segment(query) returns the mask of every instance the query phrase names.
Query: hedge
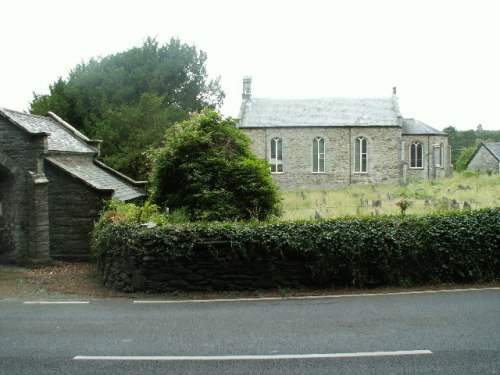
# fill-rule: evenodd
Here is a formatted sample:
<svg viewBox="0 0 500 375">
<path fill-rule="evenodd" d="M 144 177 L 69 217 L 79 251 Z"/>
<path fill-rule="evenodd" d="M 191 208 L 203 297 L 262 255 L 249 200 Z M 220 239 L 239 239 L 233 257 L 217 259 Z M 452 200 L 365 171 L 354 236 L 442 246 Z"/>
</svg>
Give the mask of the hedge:
<svg viewBox="0 0 500 375">
<path fill-rule="evenodd" d="M 150 228 L 136 224 L 129 224 L 100 221 L 92 232 L 91 243 L 104 283 L 119 290 L 159 292 L 183 289 L 196 290 L 218 290 L 293 287 L 321 287 L 344 286 L 364 287 L 381 286 L 409 286 L 436 283 L 462 283 L 495 281 L 499 279 L 500 209 L 486 209 L 480 211 L 422 216 L 351 218 L 315 221 L 242 224 L 232 223 L 191 224 Z"/>
</svg>

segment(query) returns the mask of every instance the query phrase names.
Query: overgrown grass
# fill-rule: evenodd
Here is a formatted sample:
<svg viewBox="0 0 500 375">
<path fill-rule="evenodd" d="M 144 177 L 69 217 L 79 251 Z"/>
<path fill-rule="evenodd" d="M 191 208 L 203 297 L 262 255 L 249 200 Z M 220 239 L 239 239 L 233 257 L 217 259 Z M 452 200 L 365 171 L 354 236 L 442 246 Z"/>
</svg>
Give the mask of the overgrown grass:
<svg viewBox="0 0 500 375">
<path fill-rule="evenodd" d="M 401 210 L 396 204 L 403 199 L 411 203 L 405 213 L 420 215 L 443 211 L 457 211 L 467 209 L 477 209 L 500 206 L 500 175 L 481 174 L 476 172 L 467 171 L 462 173 L 457 173 L 451 178 L 426 181 L 413 180 L 403 185 L 377 185 L 353 186 L 329 190 L 314 191 L 310 190 L 283 192 L 283 214 L 280 220 L 290 220 L 324 218 L 332 218 L 348 216 L 366 216 L 387 214 L 391 215 L 400 214 Z"/>
</svg>

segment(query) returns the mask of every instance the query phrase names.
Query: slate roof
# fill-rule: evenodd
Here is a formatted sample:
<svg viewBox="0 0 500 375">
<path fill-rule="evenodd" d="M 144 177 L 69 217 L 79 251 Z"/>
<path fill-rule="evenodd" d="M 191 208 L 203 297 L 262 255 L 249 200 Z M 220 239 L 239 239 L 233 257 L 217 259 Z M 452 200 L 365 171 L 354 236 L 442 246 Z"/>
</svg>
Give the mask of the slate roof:
<svg viewBox="0 0 500 375">
<path fill-rule="evenodd" d="M 396 97 L 386 98 L 327 98 L 291 100 L 285 99 L 269 99 L 253 98 L 242 104 L 241 119 L 239 124 L 240 128 L 291 127 L 366 126 L 400 126 L 400 114 Z"/>
<path fill-rule="evenodd" d="M 68 124 L 63 121 L 55 115 L 51 113 L 47 116 L 39 116 L 11 110 L 0 108 L 0 113 L 2 113 L 18 126 L 27 132 L 32 134 L 49 133 L 48 140 L 48 151 L 72 152 L 89 153 L 95 153 L 97 150 L 88 144 L 89 139 Z"/>
<path fill-rule="evenodd" d="M 115 171 L 101 163 L 87 157 L 70 156 L 62 155 L 48 155 L 45 159 L 88 185 L 98 190 L 114 190 L 113 197 L 123 201 L 127 201 L 144 195 L 144 185 L 133 181 Z"/>
<path fill-rule="evenodd" d="M 42 134 L 47 136 L 48 152 L 44 159 L 95 189 L 112 191 L 114 198 L 126 201 L 146 195 L 146 182 L 135 181 L 118 172 L 95 159 L 98 153 L 98 148 L 95 144 L 100 141 L 92 141 L 56 115 L 49 112 L 47 116 L 39 116 L 0 108 L 0 113 L 7 117 L 13 124 L 30 134 Z"/>
<path fill-rule="evenodd" d="M 499 162 L 500 160 L 500 142 L 483 142 L 481 143 Z"/>
<path fill-rule="evenodd" d="M 445 132 L 440 131 L 420 121 L 414 119 L 408 118 L 403 118 L 402 133 L 404 135 L 443 135 L 448 136 Z"/>
</svg>

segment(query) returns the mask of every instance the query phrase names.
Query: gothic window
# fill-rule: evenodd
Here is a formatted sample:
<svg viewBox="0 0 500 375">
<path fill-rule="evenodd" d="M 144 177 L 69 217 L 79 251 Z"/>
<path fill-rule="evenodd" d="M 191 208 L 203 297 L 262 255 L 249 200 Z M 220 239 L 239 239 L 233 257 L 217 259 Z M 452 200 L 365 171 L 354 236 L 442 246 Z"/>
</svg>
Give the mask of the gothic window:
<svg viewBox="0 0 500 375">
<path fill-rule="evenodd" d="M 416 142 L 410 145 L 410 168 L 423 168 L 423 147 L 421 143 Z"/>
<path fill-rule="evenodd" d="M 313 141 L 312 148 L 312 155 L 313 159 L 312 168 L 313 173 L 325 173 L 325 143 L 324 139 L 320 137 L 316 137 Z"/>
<path fill-rule="evenodd" d="M 362 137 L 360 137 L 356 139 L 355 144 L 355 172 L 358 173 L 366 173 L 367 171 L 367 139 Z"/>
<path fill-rule="evenodd" d="M 283 173 L 283 160 L 282 143 L 282 139 L 278 138 L 275 138 L 271 140 L 271 153 L 270 157 L 271 171 L 273 173 Z"/>
</svg>

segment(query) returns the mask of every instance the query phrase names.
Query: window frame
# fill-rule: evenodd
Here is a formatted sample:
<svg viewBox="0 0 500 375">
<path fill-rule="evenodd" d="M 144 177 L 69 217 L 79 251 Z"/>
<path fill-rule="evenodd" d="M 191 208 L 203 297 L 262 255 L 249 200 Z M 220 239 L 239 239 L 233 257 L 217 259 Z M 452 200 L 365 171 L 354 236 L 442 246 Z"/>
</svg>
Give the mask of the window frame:
<svg viewBox="0 0 500 375">
<path fill-rule="evenodd" d="M 269 162 L 271 165 L 271 174 L 280 174 L 284 173 L 283 158 L 283 142 L 282 138 L 278 137 L 273 137 L 275 138 L 271 139 L 270 156 Z"/>
<path fill-rule="evenodd" d="M 364 174 L 368 173 L 368 141 L 366 137 L 361 136 L 356 138 L 354 151 L 355 155 L 354 160 L 354 173 L 360 174 Z"/>
<path fill-rule="evenodd" d="M 423 169 L 424 167 L 424 147 L 422 143 L 417 141 L 412 143 L 411 144 L 409 148 L 409 168 L 412 169 Z M 413 150 L 415 150 L 414 153 L 415 153 L 415 157 L 413 157 Z M 419 160 L 418 155 L 420 149 L 420 158 Z"/>
<path fill-rule="evenodd" d="M 312 173 L 325 173 L 326 155 L 326 145 L 325 140 L 322 136 L 318 136 L 313 138 L 311 147 L 312 157 Z"/>
</svg>

